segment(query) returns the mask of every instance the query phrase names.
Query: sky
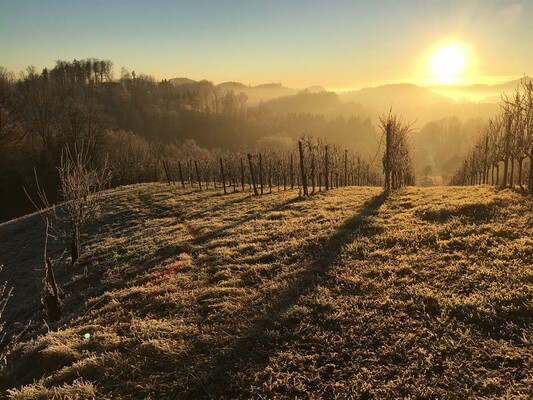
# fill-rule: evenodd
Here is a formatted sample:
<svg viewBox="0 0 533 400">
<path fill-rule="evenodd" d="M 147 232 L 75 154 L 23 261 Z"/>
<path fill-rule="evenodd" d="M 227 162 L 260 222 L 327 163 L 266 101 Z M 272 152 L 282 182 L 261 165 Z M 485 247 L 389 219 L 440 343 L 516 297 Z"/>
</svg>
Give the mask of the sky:
<svg viewBox="0 0 533 400">
<path fill-rule="evenodd" d="M 17 74 L 31 64 L 40 69 L 53 66 L 56 60 L 71 60 L 91 57 L 113 60 L 116 77 L 122 67 L 160 79 L 186 77 L 197 80 L 206 79 L 214 82 L 237 81 L 252 85 L 279 81 L 289 87 L 302 88 L 317 84 L 333 91 L 386 83 L 409 82 L 422 85 L 435 83 L 428 60 L 440 47 L 452 44 L 461 46 L 465 54 L 465 67 L 453 82 L 460 84 L 501 82 L 533 74 L 533 1 L 469 0 L 454 1 L 442 0 L 353 0 L 349 1 L 283 0 L 210 0 L 179 1 L 163 0 L 68 0 L 0 0 L 0 65 Z"/>
</svg>

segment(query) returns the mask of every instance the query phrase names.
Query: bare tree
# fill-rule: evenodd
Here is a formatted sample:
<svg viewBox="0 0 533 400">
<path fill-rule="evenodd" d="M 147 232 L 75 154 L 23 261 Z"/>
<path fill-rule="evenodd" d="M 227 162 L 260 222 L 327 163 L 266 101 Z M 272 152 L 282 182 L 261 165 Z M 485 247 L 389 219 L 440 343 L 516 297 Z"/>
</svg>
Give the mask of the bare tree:
<svg viewBox="0 0 533 400">
<path fill-rule="evenodd" d="M 63 148 L 60 164 L 57 168 L 59 176 L 59 192 L 62 197 L 63 203 L 60 207 L 52 207 L 44 191 L 40 188 L 36 172 L 35 177 L 37 188 L 37 193 L 41 207 L 36 204 L 26 190 L 27 195 L 37 209 L 41 211 L 44 221 L 48 228 L 50 215 L 52 219 L 49 227 L 55 237 L 62 238 L 69 238 L 71 242 L 71 263 L 75 264 L 81 254 L 81 238 L 82 230 L 86 223 L 95 217 L 99 209 L 103 191 L 110 183 L 111 173 L 105 162 L 102 168 L 98 168 L 91 165 L 91 160 L 86 147 L 82 145 L 79 149 L 76 145 L 72 152 L 69 147 Z M 69 224 L 70 231 L 63 230 L 64 224 Z"/>
<path fill-rule="evenodd" d="M 0 319 L 1 317 L 3 312 L 12 294 L 13 288 L 7 288 L 7 282 L 4 282 L 0 287 Z M 5 345 L 5 332 L 3 332 L 3 323 L 0 323 L 0 348 L 3 348 Z M 0 265 L 0 272 L 2 269 L 2 265 Z"/>
<path fill-rule="evenodd" d="M 79 150 L 76 146 L 73 153 L 68 147 L 63 150 L 61 164 L 58 168 L 60 183 L 60 192 L 65 202 L 65 208 L 71 229 L 71 246 L 72 264 L 76 262 L 81 254 L 81 237 L 82 229 L 88 221 L 94 218 L 99 208 L 103 190 L 108 186 L 112 175 L 105 165 L 101 170 L 90 166 L 90 158 L 83 145 Z"/>
<path fill-rule="evenodd" d="M 387 116 L 380 117 L 380 126 L 385 136 L 386 149 L 383 159 L 383 168 L 385 177 L 384 190 L 387 193 L 404 185 L 414 184 L 413 170 L 407 138 L 407 134 L 411 131 L 412 125 L 404 122 L 391 111 Z"/>
</svg>

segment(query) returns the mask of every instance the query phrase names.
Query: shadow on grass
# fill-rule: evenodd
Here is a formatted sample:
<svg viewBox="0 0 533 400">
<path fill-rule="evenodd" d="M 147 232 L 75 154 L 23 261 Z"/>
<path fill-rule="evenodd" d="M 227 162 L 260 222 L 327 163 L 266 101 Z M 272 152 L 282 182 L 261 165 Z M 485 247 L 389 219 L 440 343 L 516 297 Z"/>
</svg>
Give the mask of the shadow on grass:
<svg viewBox="0 0 533 400">
<path fill-rule="evenodd" d="M 238 388 L 232 386 L 233 377 L 237 374 L 246 373 L 249 377 L 255 371 L 261 371 L 268 363 L 269 358 L 277 348 L 269 342 L 266 332 L 282 322 L 286 311 L 301 298 L 314 290 L 322 277 L 326 274 L 342 253 L 344 246 L 353 241 L 354 234 L 363 235 L 371 235 L 372 231 L 365 231 L 365 224 L 370 217 L 376 214 L 386 199 L 386 195 L 382 194 L 371 198 L 359 213 L 348 219 L 332 234 L 303 251 L 312 258 L 307 267 L 293 278 L 285 290 L 274 298 L 264 314 L 258 318 L 241 338 L 215 356 L 213 362 L 201 367 L 205 371 L 209 371 L 206 376 L 191 383 L 188 390 L 184 393 L 174 393 L 178 398 L 230 398 L 239 395 Z M 205 343 L 199 343 L 189 352 L 194 358 L 205 351 Z"/>
<path fill-rule="evenodd" d="M 283 202 L 273 207 L 252 214 L 246 217 L 221 227 L 213 230 L 205 234 L 198 236 L 192 241 L 194 245 L 199 245 L 204 244 L 215 238 L 220 237 L 224 233 L 229 230 L 235 228 L 255 219 L 263 216 L 266 214 L 278 211 L 282 211 L 289 205 L 304 200 L 299 197 L 294 197 Z M 226 206 L 228 205 L 226 202 Z"/>
</svg>

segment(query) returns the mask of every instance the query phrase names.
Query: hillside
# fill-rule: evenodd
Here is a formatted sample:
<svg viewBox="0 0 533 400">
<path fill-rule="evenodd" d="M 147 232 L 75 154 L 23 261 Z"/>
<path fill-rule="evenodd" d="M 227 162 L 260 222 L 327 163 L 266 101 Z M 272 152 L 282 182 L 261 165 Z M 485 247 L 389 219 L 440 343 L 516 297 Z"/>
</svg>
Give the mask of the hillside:
<svg viewBox="0 0 533 400">
<path fill-rule="evenodd" d="M 378 188 L 342 188 L 301 200 L 295 191 L 275 192 L 256 199 L 245 193 L 198 192 L 160 184 L 142 184 L 115 189 L 107 194 L 100 217 L 88 229 L 80 265 L 71 268 L 59 242 L 50 244 L 49 253 L 54 259 L 67 313 L 60 323 L 46 326 L 40 306 L 42 268 L 43 228 L 36 214 L 0 225 L 0 282 L 7 279 L 16 289 L 4 315 L 8 335 L 25 329 L 0 376 L 0 397 L 18 399 L 75 398 L 119 399 L 140 398 L 448 398 L 527 398 L 533 381 L 533 218 L 531 197 L 484 187 L 406 188 L 385 200 Z"/>
<path fill-rule="evenodd" d="M 480 84 L 466 86 L 454 85 L 429 86 L 428 88 L 436 93 L 456 99 L 463 98 L 467 98 L 473 101 L 484 103 L 500 103 L 502 93 L 510 95 L 520 88 L 522 81 L 531 82 L 532 77 L 524 76 L 522 78 L 494 85 Z"/>
<path fill-rule="evenodd" d="M 370 88 L 366 88 L 341 94 L 340 99 L 346 102 L 354 102 L 360 104 L 366 108 L 370 114 L 380 115 L 386 112 L 392 107 L 393 111 L 400 114 L 409 121 L 416 121 L 415 126 L 420 128 L 425 124 L 431 121 L 454 116 L 464 120 L 475 118 L 487 119 L 498 112 L 498 104 L 480 104 L 462 100 L 457 102 L 451 97 L 441 94 L 445 92 L 410 84 L 391 84 Z"/>
<path fill-rule="evenodd" d="M 324 91 L 320 92 L 312 93 L 308 91 L 303 91 L 294 95 L 280 97 L 267 101 L 264 105 L 272 110 L 277 114 L 281 115 L 293 113 L 295 114 L 302 113 L 306 113 L 314 115 L 323 115 L 327 117 L 333 118 L 341 116 L 348 117 L 358 116 L 359 117 L 368 117 L 369 114 L 364 107 L 359 104 L 342 102 L 340 100 L 339 95 L 334 92 L 328 92 Z"/>
</svg>

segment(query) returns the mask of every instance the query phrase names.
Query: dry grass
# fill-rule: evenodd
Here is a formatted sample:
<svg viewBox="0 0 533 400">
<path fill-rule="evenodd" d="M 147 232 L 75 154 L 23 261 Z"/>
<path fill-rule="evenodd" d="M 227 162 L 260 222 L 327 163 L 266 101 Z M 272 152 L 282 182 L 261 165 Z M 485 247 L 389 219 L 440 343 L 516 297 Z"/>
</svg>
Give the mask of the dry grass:
<svg viewBox="0 0 533 400">
<path fill-rule="evenodd" d="M 0 377 L 4 396 L 15 399 L 38 398 L 150 398 L 528 398 L 533 382 L 533 215 L 531 198 L 483 187 L 451 188 L 407 188 L 385 200 L 376 188 L 345 188 L 299 201 L 291 191 L 254 198 L 242 193 L 192 192 L 156 183 L 121 188 L 110 192 L 99 220 L 91 226 L 79 267 L 71 268 L 57 243 L 49 250 L 58 260 L 57 272 L 69 314 L 48 333 L 39 306 L 42 247 L 42 232 L 36 216 L 0 225 L 0 253 L 5 267 L 1 275 L 15 286 L 14 299 L 6 311 L 8 332 L 15 333 L 31 321 Z"/>
</svg>

